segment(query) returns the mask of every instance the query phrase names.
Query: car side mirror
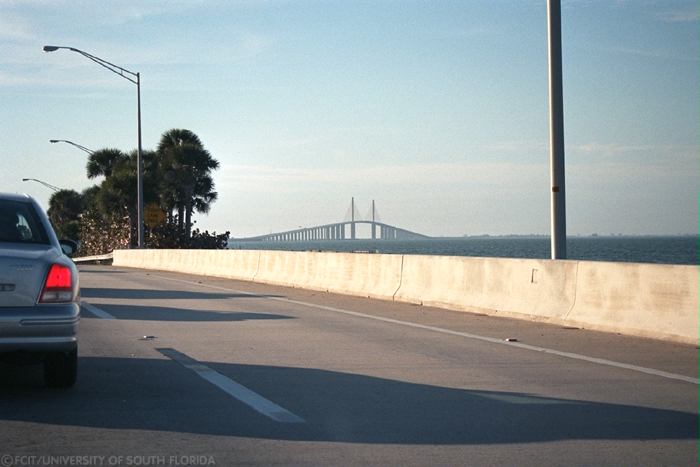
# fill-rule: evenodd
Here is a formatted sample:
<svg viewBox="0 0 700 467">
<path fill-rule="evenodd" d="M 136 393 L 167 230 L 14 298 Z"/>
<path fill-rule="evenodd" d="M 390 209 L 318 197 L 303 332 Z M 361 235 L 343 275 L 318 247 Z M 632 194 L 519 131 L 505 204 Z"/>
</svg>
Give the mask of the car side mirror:
<svg viewBox="0 0 700 467">
<path fill-rule="evenodd" d="M 71 257 L 77 251 L 78 247 L 78 243 L 72 240 L 66 239 L 61 239 L 59 242 L 62 250 L 65 255 Z"/>
</svg>

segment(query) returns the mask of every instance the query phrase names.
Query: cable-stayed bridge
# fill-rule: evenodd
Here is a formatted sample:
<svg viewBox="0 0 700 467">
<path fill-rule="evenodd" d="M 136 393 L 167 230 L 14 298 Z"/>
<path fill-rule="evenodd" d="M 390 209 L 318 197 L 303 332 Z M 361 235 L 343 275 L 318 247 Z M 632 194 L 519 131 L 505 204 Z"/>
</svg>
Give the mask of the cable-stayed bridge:
<svg viewBox="0 0 700 467">
<path fill-rule="evenodd" d="M 251 237 L 232 239 L 238 241 L 295 242 L 333 240 L 353 240 L 358 239 L 358 226 L 368 226 L 370 231 L 369 238 L 379 240 L 403 240 L 429 238 L 429 236 L 414 232 L 381 222 L 378 215 L 374 201 L 373 200 L 370 212 L 365 219 L 361 219 L 353 198 L 345 221 L 303 228 Z"/>
</svg>

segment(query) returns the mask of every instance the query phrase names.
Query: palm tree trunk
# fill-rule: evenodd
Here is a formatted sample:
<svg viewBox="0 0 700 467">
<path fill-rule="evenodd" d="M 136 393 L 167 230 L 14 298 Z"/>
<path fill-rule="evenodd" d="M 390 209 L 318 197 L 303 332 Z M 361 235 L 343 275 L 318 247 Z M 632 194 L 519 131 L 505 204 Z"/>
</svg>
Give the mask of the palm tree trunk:
<svg viewBox="0 0 700 467">
<path fill-rule="evenodd" d="M 137 246 L 138 235 L 137 232 L 138 226 L 137 217 L 136 213 L 133 213 L 132 210 L 127 209 L 128 216 L 129 230 L 129 244 L 132 248 Z"/>
<path fill-rule="evenodd" d="M 178 232 L 181 238 L 182 236 L 183 238 L 184 230 L 184 211 L 185 209 L 183 205 L 179 205 L 178 208 Z"/>
<path fill-rule="evenodd" d="M 189 201 L 186 208 L 186 238 L 189 239 L 191 238 L 192 222 L 192 216 L 193 206 L 191 201 Z"/>
</svg>

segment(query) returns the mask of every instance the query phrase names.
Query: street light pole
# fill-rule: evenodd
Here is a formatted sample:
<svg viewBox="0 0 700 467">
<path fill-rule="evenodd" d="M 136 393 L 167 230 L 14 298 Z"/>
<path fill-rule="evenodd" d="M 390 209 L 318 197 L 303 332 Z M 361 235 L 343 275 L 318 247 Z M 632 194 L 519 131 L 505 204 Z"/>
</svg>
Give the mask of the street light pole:
<svg viewBox="0 0 700 467">
<path fill-rule="evenodd" d="M 145 229 L 143 190 L 143 168 L 142 145 L 141 109 L 140 77 L 140 73 L 136 73 L 137 97 L 137 137 L 138 141 L 137 154 L 137 209 L 138 235 L 138 248 L 144 248 Z"/>
<path fill-rule="evenodd" d="M 550 162 L 551 200 L 551 259 L 566 259 L 566 218 L 565 195 L 565 160 L 563 102 L 562 69 L 561 20 L 561 0 L 548 0 L 547 6 L 548 20 L 549 89 Z"/>
<path fill-rule="evenodd" d="M 95 152 L 86 147 L 68 140 L 59 140 L 53 139 L 48 141 L 51 143 L 56 143 L 63 142 L 72 145 L 85 152 L 91 155 Z"/>
<path fill-rule="evenodd" d="M 72 47 L 47 45 L 42 48 L 46 52 L 52 52 L 61 49 L 66 49 L 78 53 L 127 80 L 137 85 L 137 138 L 138 142 L 137 153 L 137 200 L 138 248 L 144 248 L 144 225 L 143 176 L 143 169 L 141 125 L 141 105 L 140 82 L 140 73 L 133 72 L 113 64 L 105 60 L 83 51 Z"/>
</svg>

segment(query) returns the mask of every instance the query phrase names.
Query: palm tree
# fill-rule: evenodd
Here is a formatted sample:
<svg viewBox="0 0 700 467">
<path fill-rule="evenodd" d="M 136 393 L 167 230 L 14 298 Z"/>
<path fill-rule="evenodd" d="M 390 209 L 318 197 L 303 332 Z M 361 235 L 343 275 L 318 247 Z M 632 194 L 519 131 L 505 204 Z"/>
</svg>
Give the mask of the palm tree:
<svg viewBox="0 0 700 467">
<path fill-rule="evenodd" d="M 47 213 L 55 231 L 59 238 L 66 238 L 79 241 L 80 217 L 84 207 L 83 197 L 77 191 L 64 189 L 56 192 L 51 196 Z"/>
<path fill-rule="evenodd" d="M 211 204 L 217 199 L 217 194 L 214 190 L 214 183 L 210 172 L 218 168 L 219 164 L 204 147 L 198 136 L 189 130 L 183 129 L 171 129 L 162 135 L 157 151 L 162 173 L 161 197 L 162 203 L 170 212 L 177 210 L 178 229 L 185 238 L 189 239 L 191 235 L 193 211 L 208 213 Z"/>
<path fill-rule="evenodd" d="M 92 194 L 93 203 L 97 208 L 98 212 L 106 219 L 116 215 L 122 217 L 128 216 L 131 229 L 131 238 L 136 239 L 137 218 L 136 171 L 137 150 L 133 150 L 129 155 L 117 149 L 105 149 L 97 151 L 89 157 L 87 169 L 89 178 L 105 175 L 105 179 Z M 156 153 L 152 151 L 143 151 L 144 167 L 144 201 L 149 202 L 158 199 L 157 166 Z"/>
<path fill-rule="evenodd" d="M 128 159 L 128 155 L 118 149 L 109 148 L 107 149 L 102 149 L 94 152 L 88 157 L 87 168 L 87 174 L 88 178 L 93 178 L 101 176 L 109 177 L 117 166 L 124 163 Z"/>
<path fill-rule="evenodd" d="M 112 251 L 118 248 L 129 248 L 130 240 L 133 236 L 131 227 L 122 210 L 112 207 L 109 211 L 105 212 L 102 206 L 102 195 L 105 190 L 99 185 L 95 185 L 82 191 L 84 209 L 81 215 L 80 230 L 80 249 L 83 255 L 97 255 Z"/>
</svg>

